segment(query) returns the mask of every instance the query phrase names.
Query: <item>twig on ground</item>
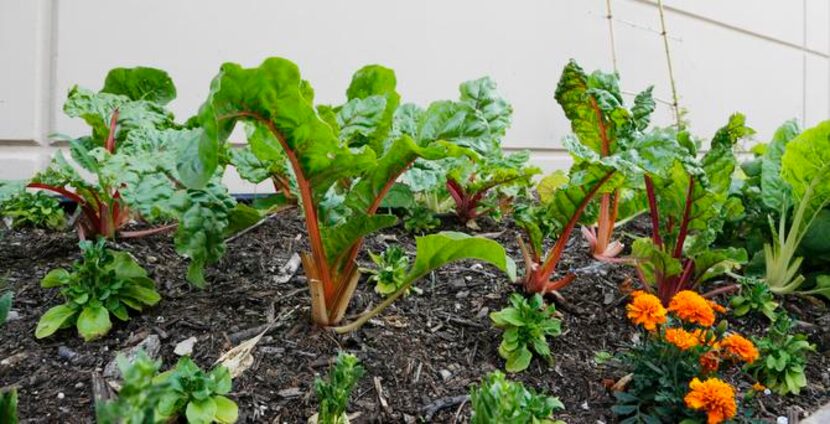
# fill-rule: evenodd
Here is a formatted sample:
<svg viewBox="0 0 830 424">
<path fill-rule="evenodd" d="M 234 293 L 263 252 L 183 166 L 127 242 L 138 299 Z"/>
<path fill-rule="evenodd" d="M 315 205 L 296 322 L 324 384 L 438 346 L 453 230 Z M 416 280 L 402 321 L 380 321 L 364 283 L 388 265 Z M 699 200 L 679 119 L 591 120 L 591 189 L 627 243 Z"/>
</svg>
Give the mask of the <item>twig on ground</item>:
<svg viewBox="0 0 830 424">
<path fill-rule="evenodd" d="M 428 422 L 432 420 L 433 416 L 440 410 L 464 403 L 470 400 L 470 396 L 466 394 L 462 395 L 442 398 L 436 400 L 422 408 L 421 410 L 424 415 L 424 419 Z"/>
</svg>

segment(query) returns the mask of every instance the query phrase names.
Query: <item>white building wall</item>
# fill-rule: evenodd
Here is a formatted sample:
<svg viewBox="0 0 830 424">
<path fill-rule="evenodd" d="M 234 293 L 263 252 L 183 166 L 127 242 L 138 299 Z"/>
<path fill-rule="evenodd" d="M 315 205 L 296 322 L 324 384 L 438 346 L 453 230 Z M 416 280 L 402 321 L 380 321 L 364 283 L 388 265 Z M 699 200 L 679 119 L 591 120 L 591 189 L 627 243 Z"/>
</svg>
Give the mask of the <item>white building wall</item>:
<svg viewBox="0 0 830 424">
<path fill-rule="evenodd" d="M 109 68 L 144 65 L 167 69 L 177 85 L 179 96 L 171 107 L 181 119 L 191 115 L 199 107 L 220 64 L 229 60 L 253 67 L 269 56 L 282 56 L 295 61 L 315 88 L 319 102 L 341 102 L 352 72 L 367 63 L 380 63 L 396 70 L 403 100 L 424 104 L 436 99 L 455 98 L 459 82 L 490 74 L 515 108 L 514 123 L 505 144 L 511 149 L 533 149 L 535 162 L 549 169 L 566 166 L 570 162 L 559 141 L 570 129 L 553 95 L 559 72 L 569 58 L 574 58 L 587 69 L 613 69 L 605 0 L 233 0 L 0 0 L 0 178 L 25 178 L 47 163 L 55 147 L 49 142 L 48 133 L 80 134 L 87 131 L 82 122 L 65 117 L 60 110 L 67 90 L 75 84 L 99 89 Z M 794 116 L 809 125 L 827 118 L 830 105 L 830 72 L 828 68 L 830 7 L 827 0 L 665 0 L 667 25 L 680 103 L 697 134 L 708 138 L 734 110 L 746 113 L 760 140 L 765 140 L 781 122 Z M 624 90 L 634 92 L 654 83 L 656 96 L 667 102 L 671 95 L 657 8 L 653 0 L 610 0 L 618 63 Z M 673 122 L 668 104 L 658 104 L 657 124 Z M 229 182 L 236 192 L 250 192 L 256 189 L 230 175 Z"/>
</svg>

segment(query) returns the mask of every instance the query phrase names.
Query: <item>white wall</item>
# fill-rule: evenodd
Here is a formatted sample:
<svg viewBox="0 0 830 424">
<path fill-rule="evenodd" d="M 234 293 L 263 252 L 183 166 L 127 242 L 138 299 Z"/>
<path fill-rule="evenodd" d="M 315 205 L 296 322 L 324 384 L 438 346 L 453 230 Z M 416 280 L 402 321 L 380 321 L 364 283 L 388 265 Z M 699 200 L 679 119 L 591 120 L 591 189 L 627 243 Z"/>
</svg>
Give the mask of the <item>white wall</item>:
<svg viewBox="0 0 830 424">
<path fill-rule="evenodd" d="M 403 100 L 425 104 L 434 99 L 456 98 L 458 82 L 490 74 L 515 108 L 514 123 L 506 142 L 508 147 L 534 149 L 534 160 L 547 168 L 566 166 L 570 162 L 559 141 L 570 129 L 552 95 L 560 70 L 569 58 L 575 58 L 587 69 L 612 68 L 605 0 L 274 0 L 0 0 L 0 59 L 4 68 L 0 84 L 0 178 L 24 178 L 47 163 L 53 149 L 46 135 L 53 132 L 79 134 L 86 131 L 82 122 L 64 117 L 60 109 L 66 92 L 74 84 L 99 88 L 108 69 L 118 66 L 148 65 L 167 69 L 178 87 L 179 97 L 171 106 L 181 119 L 191 115 L 203 100 L 210 80 L 225 60 L 255 67 L 265 56 L 283 56 L 297 62 L 307 80 L 311 81 L 321 102 L 340 102 L 352 72 L 366 63 L 381 63 L 396 70 Z M 828 68 L 830 7 L 827 0 L 665 0 L 667 25 L 681 104 L 698 135 L 709 137 L 733 110 L 745 113 L 764 141 L 782 121 L 796 116 L 808 125 L 827 118 L 830 101 L 830 72 Z M 618 64 L 625 91 L 634 92 L 654 83 L 657 98 L 671 99 L 657 8 L 651 0 L 611 0 Z M 668 125 L 673 117 L 667 104 L 660 104 L 656 120 Z M 255 189 L 230 176 L 234 190 L 251 192 Z"/>
</svg>

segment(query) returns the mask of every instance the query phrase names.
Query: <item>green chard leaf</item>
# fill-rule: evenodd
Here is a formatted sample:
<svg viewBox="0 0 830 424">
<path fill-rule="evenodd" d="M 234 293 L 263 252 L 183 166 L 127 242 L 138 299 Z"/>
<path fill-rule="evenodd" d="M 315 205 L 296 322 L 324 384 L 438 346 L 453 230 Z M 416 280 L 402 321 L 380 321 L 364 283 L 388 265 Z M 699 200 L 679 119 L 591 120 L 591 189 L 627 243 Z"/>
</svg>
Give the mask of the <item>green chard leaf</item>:
<svg viewBox="0 0 830 424">
<path fill-rule="evenodd" d="M 104 86 L 101 90 L 102 93 L 109 93 L 123 95 L 135 101 L 142 100 L 165 105 L 176 98 L 176 88 L 168 74 L 163 70 L 147 67 L 136 67 L 134 68 L 115 68 L 109 71 L 105 80 Z"/>
</svg>

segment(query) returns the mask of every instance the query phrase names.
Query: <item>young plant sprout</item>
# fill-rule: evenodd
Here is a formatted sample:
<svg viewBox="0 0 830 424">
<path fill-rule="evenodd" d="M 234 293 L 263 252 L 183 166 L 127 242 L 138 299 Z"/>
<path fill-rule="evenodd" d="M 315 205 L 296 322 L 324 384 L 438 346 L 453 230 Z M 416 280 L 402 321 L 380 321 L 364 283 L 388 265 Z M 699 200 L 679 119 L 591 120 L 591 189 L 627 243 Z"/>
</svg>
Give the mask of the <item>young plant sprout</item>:
<svg viewBox="0 0 830 424">
<path fill-rule="evenodd" d="M 318 413 L 309 419 L 309 423 L 316 424 L 348 424 L 347 411 L 350 396 L 355 386 L 365 372 L 357 357 L 351 354 L 340 352 L 337 356 L 327 381 L 317 377 L 314 382 L 314 390 L 320 404 Z"/>
<path fill-rule="evenodd" d="M 531 350 L 549 362 L 553 362 L 548 344 L 547 337 L 555 337 L 561 335 L 561 321 L 556 318 L 556 310 L 554 305 L 545 306 L 542 296 L 536 293 L 529 301 L 520 294 L 514 292 L 509 299 L 511 306 L 490 314 L 490 318 L 495 326 L 504 330 L 499 348 L 499 355 L 506 360 L 505 370 L 511 373 L 521 372 L 528 367 L 533 356 Z"/>
</svg>

